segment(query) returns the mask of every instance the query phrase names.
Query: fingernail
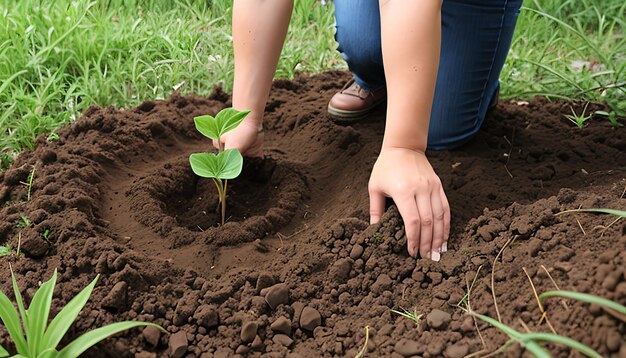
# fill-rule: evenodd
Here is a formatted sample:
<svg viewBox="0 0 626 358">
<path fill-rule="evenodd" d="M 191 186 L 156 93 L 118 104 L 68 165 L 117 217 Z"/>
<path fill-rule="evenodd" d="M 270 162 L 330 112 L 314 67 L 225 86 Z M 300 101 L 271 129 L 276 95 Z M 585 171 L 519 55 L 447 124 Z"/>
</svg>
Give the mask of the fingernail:
<svg viewBox="0 0 626 358">
<path fill-rule="evenodd" d="M 432 260 L 437 262 L 440 261 L 440 253 L 438 251 L 434 250 L 432 252 L 431 250 L 431 255 L 430 255 Z"/>
<path fill-rule="evenodd" d="M 447 252 L 447 242 L 445 242 L 442 244 L 441 251 L 442 253 Z"/>
</svg>

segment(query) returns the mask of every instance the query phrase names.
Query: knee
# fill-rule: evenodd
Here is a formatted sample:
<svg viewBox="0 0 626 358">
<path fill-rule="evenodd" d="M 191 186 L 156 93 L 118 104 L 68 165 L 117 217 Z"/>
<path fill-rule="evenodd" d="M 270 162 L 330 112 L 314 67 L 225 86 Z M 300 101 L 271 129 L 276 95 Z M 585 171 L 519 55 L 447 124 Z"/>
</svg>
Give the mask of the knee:
<svg viewBox="0 0 626 358">
<path fill-rule="evenodd" d="M 338 50 L 350 67 L 355 67 L 359 68 L 373 66 L 382 66 L 382 52 L 380 40 L 380 34 L 370 33 L 356 26 L 342 25 L 337 25 L 335 37 L 338 44 Z"/>
<path fill-rule="evenodd" d="M 479 118 L 478 114 L 472 115 L 464 114 L 459 111 L 453 111 L 447 110 L 446 113 L 434 112 L 430 122 L 428 137 L 428 150 L 452 150 L 460 147 L 467 143 L 476 135 L 483 123 L 483 118 Z"/>
</svg>

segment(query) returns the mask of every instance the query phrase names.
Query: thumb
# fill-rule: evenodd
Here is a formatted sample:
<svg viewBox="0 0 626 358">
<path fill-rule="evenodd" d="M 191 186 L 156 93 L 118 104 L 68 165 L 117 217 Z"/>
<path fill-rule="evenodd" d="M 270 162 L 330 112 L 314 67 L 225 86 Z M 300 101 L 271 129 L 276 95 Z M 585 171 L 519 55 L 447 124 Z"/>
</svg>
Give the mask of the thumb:
<svg viewBox="0 0 626 358">
<path fill-rule="evenodd" d="M 370 224 L 374 224 L 379 222 L 382 215 L 384 211 L 385 203 L 385 197 L 382 192 L 375 189 L 369 189 L 370 209 Z"/>
</svg>

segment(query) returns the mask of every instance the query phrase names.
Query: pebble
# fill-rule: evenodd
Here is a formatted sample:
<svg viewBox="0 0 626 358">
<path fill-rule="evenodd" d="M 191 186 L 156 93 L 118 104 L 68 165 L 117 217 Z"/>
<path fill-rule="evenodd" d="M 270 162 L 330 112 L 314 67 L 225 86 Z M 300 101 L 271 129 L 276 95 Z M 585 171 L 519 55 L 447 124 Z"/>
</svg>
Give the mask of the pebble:
<svg viewBox="0 0 626 358">
<path fill-rule="evenodd" d="M 156 347 L 159 343 L 161 332 L 159 329 L 153 326 L 147 326 L 147 327 L 143 329 L 142 334 L 144 339 L 152 348 Z"/>
<path fill-rule="evenodd" d="M 426 318 L 429 326 L 435 329 L 441 330 L 445 329 L 451 320 L 451 315 L 448 313 L 437 309 L 433 309 L 427 316 Z"/>
<path fill-rule="evenodd" d="M 243 355 L 247 354 L 250 350 L 250 348 L 244 345 L 239 345 L 241 346 L 238 346 L 235 352 L 237 354 Z"/>
<path fill-rule="evenodd" d="M 352 248 L 349 255 L 351 259 L 356 260 L 360 258 L 364 251 L 364 247 L 358 244 L 355 244 Z"/>
<path fill-rule="evenodd" d="M 179 332 L 172 334 L 169 339 L 169 344 L 170 354 L 172 358 L 181 358 L 187 351 L 188 347 L 187 334 L 183 331 L 179 331 Z"/>
<path fill-rule="evenodd" d="M 276 309 L 279 305 L 283 304 L 287 304 L 289 300 L 289 290 L 286 285 L 281 283 L 282 284 L 277 284 L 268 288 L 264 298 L 272 310 Z"/>
<path fill-rule="evenodd" d="M 292 340 L 289 336 L 282 334 L 276 334 L 272 339 L 273 342 L 284 346 L 287 347 L 291 346 L 293 343 L 293 338 Z"/>
<path fill-rule="evenodd" d="M 469 346 L 465 344 L 455 344 L 450 346 L 445 350 L 444 355 L 448 358 L 462 358 L 466 356 L 469 352 Z"/>
<path fill-rule="evenodd" d="M 285 317 L 282 316 L 275 320 L 271 325 L 270 328 L 275 332 L 284 333 L 282 334 L 290 335 L 291 331 L 291 321 Z"/>
<path fill-rule="evenodd" d="M 372 291 L 376 293 L 380 293 L 383 291 L 390 289 L 393 283 L 393 282 L 390 277 L 386 274 L 382 274 L 377 277 L 377 278 L 375 282 L 371 287 Z"/>
<path fill-rule="evenodd" d="M 257 333 L 258 326 L 256 322 L 247 322 L 243 324 L 240 335 L 241 340 L 245 343 L 249 343 L 253 341 Z"/>
<path fill-rule="evenodd" d="M 343 258 L 336 261 L 332 266 L 329 273 L 331 277 L 340 282 L 344 281 L 350 277 L 350 272 L 352 268 L 352 263 L 353 263 L 352 259 L 347 258 Z"/>
<path fill-rule="evenodd" d="M 266 288 L 271 287 L 275 283 L 274 279 L 270 274 L 265 272 L 261 272 L 258 277 L 256 283 L 256 291 L 259 292 L 263 289 Z"/>
<path fill-rule="evenodd" d="M 252 349 L 257 350 L 262 350 L 263 346 L 263 342 L 260 336 L 256 335 L 250 346 Z"/>
<path fill-rule="evenodd" d="M 606 342 L 607 349 L 611 352 L 617 352 L 620 348 L 620 340 L 621 342 L 620 334 L 615 331 L 609 331 L 607 335 Z"/>
<path fill-rule="evenodd" d="M 406 339 L 402 339 L 396 343 L 394 347 L 394 351 L 404 357 L 410 357 L 419 354 L 419 346 L 418 342 Z"/>
<path fill-rule="evenodd" d="M 321 325 L 321 317 L 320 313 L 316 310 L 312 308 L 307 306 L 302 311 L 300 318 L 300 327 L 304 329 L 312 332 L 315 328 Z"/>
</svg>

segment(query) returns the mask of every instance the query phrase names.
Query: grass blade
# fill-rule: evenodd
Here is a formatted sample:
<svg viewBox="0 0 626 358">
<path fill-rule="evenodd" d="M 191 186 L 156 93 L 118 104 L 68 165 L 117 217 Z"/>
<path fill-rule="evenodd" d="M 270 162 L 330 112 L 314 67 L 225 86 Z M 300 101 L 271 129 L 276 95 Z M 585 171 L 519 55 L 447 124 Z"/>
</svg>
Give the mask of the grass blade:
<svg viewBox="0 0 626 358">
<path fill-rule="evenodd" d="M 626 211 L 619 210 L 606 208 L 588 208 L 584 209 L 575 209 L 562 211 L 554 215 L 568 214 L 566 213 L 577 213 L 584 212 L 601 213 L 608 214 L 622 217 L 626 218 Z"/>
<path fill-rule="evenodd" d="M 56 347 L 73 323 L 88 300 L 99 278 L 98 274 L 95 279 L 77 295 L 69 301 L 67 305 L 60 311 L 50 324 L 44 336 L 43 341 L 47 347 Z"/>
<path fill-rule="evenodd" d="M 15 297 L 20 314 L 22 318 L 22 324 L 24 329 L 28 337 L 29 328 L 29 324 L 28 317 L 25 310 L 24 305 L 23 299 L 21 294 L 14 274 L 11 265 L 9 264 L 12 279 L 12 283 Z M 29 356 L 30 354 L 30 349 L 27 344 L 26 352 L 19 352 L 22 354 Z"/>
<path fill-rule="evenodd" d="M 8 357 L 9 355 L 8 351 L 1 346 L 0 347 L 0 357 Z M 4 323 L 4 320 L 3 321 Z"/>
<path fill-rule="evenodd" d="M 361 349 L 357 354 L 355 357 L 356 358 L 360 358 L 364 357 L 365 353 L 366 353 L 368 348 L 369 330 L 369 326 L 365 326 L 365 340 L 364 344 Z"/>
<path fill-rule="evenodd" d="M 583 302 L 589 303 L 596 304 L 606 309 L 609 309 L 616 312 L 621 314 L 626 315 L 626 307 L 618 303 L 604 298 L 589 294 L 577 292 L 569 291 L 559 290 L 557 291 L 548 291 L 543 293 L 539 295 L 539 299 L 542 300 L 549 297 L 560 297 L 574 299 Z"/>
<path fill-rule="evenodd" d="M 144 322 L 129 321 L 125 322 L 114 323 L 94 330 L 86 333 L 76 339 L 61 350 L 57 356 L 57 358 L 75 358 L 87 350 L 94 345 L 114 334 L 136 327 L 145 326 L 152 326 L 163 330 L 163 328 L 155 324 Z"/>
<path fill-rule="evenodd" d="M 591 348 L 581 343 L 566 337 L 561 336 L 549 333 L 530 333 L 525 335 L 525 339 L 532 341 L 540 340 L 550 342 L 556 344 L 560 344 L 565 345 L 589 357 L 596 358 L 602 358 L 601 355 Z"/>
<path fill-rule="evenodd" d="M 0 291 L 0 318 L 5 326 L 9 334 L 16 346 L 18 352 L 21 353 L 26 354 L 28 350 L 26 342 L 23 335 L 22 327 L 21 327 L 18 313 L 9 299 L 4 293 Z M 0 350 L 0 357 L 4 357 L 2 352 Z"/>
<path fill-rule="evenodd" d="M 42 340 L 46 329 L 54 288 L 56 284 L 57 273 L 56 268 L 51 279 L 43 283 L 37 291 L 32 299 L 26 314 L 29 319 L 29 329 L 27 333 L 29 349 L 32 356 L 37 357 L 46 347 L 41 345 Z"/>
</svg>

